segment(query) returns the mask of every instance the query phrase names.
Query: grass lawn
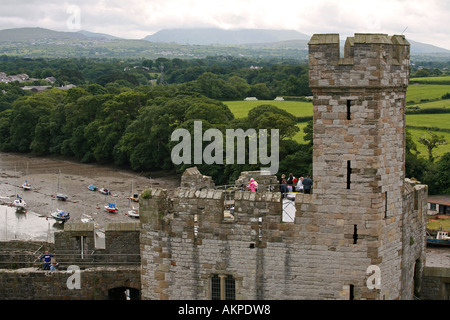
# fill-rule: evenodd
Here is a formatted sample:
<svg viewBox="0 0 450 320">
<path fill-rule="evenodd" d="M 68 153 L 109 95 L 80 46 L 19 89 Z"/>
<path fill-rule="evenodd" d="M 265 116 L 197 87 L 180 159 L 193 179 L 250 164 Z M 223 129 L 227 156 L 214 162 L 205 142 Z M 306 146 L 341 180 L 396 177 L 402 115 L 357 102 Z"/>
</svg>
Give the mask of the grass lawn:
<svg viewBox="0 0 450 320">
<path fill-rule="evenodd" d="M 307 123 L 308 122 L 304 122 L 300 123 L 297 123 L 297 126 L 300 130 L 292 139 L 297 142 L 301 144 L 303 144 L 305 143 L 304 138 L 305 133 L 303 132 L 303 128 L 306 127 Z"/>
<path fill-rule="evenodd" d="M 450 231 L 450 217 L 446 218 L 438 218 L 430 216 L 427 220 L 427 228 L 433 230 L 441 230 Z M 443 215 L 439 216 L 442 217 L 442 216 Z"/>
<path fill-rule="evenodd" d="M 408 86 L 406 97 L 406 102 L 420 103 L 421 100 L 426 99 L 432 100 L 433 99 L 439 99 L 447 93 L 450 93 L 450 85 L 444 85 L 424 84 L 420 84 L 416 85 L 412 84 L 412 85 Z"/>
<path fill-rule="evenodd" d="M 254 108 L 261 105 L 265 105 L 269 104 L 284 110 L 298 117 L 303 116 L 313 116 L 313 109 L 312 102 L 288 101 L 261 100 L 256 101 L 223 101 L 224 104 L 228 106 L 236 118 L 242 118 L 247 117 L 249 111 Z"/>
</svg>

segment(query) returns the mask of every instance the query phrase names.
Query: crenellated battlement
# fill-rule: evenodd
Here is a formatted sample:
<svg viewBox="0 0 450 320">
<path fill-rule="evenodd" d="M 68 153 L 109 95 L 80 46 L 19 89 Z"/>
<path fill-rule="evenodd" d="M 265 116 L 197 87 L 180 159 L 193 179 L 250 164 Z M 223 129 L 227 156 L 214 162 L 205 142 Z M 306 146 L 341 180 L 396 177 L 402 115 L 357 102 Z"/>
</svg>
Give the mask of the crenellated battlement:
<svg viewBox="0 0 450 320">
<path fill-rule="evenodd" d="M 343 58 L 340 53 L 340 42 L 338 34 L 316 34 L 310 39 L 309 46 L 310 84 L 311 88 L 322 87 L 407 87 L 409 80 L 409 71 L 410 45 L 403 35 L 397 35 L 389 36 L 385 34 L 362 34 L 358 33 L 353 37 L 348 37 L 345 43 Z"/>
</svg>

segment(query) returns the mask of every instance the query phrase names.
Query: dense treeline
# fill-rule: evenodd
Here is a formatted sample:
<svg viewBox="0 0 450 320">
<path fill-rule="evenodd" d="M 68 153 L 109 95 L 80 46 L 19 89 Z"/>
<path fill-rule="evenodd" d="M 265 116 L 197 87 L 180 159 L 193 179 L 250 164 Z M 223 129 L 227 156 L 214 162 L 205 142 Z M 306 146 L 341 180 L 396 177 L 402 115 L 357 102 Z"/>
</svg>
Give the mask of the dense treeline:
<svg viewBox="0 0 450 320">
<path fill-rule="evenodd" d="M 0 113 L 0 150 L 10 152 L 31 152 L 41 155 L 59 155 L 75 158 L 82 162 L 113 162 L 118 165 L 127 166 L 136 171 L 147 172 L 172 169 L 183 170 L 185 166 L 175 166 L 171 159 L 171 149 L 175 143 L 171 141 L 171 134 L 175 129 L 186 128 L 193 134 L 192 124 L 196 120 L 201 120 L 203 124 L 203 131 L 209 128 L 216 128 L 222 131 L 225 138 L 225 129 L 256 128 L 277 129 L 281 123 L 284 129 L 279 132 L 284 139 L 280 142 L 280 169 L 284 172 L 294 169 L 303 172 L 311 171 L 311 144 L 301 145 L 290 139 L 299 130 L 295 125 L 295 117 L 273 106 L 263 106 L 253 109 L 251 117 L 237 120 L 225 104 L 219 101 L 214 100 L 194 92 L 185 92 L 174 86 L 138 86 L 134 88 L 122 87 L 109 91 L 97 83 L 68 90 L 48 89 L 42 92 L 19 97 L 12 104 L 12 108 Z M 229 164 L 224 161 L 224 165 L 199 165 L 200 170 L 207 175 L 212 175 L 217 183 L 229 183 L 236 179 L 241 171 L 260 169 L 261 164 L 247 165 Z"/>
<path fill-rule="evenodd" d="M 228 57 L 212 57 L 204 59 L 189 60 L 160 58 L 154 60 L 146 59 L 129 59 L 124 61 L 117 59 L 89 59 L 85 58 L 73 59 L 33 59 L 10 57 L 3 55 L 0 59 L 0 71 L 9 74 L 27 74 L 34 79 L 44 79 L 48 77 L 54 77 L 57 81 L 53 86 L 60 86 L 64 84 L 99 84 L 104 86 L 117 81 L 121 81 L 123 85 L 131 87 L 148 84 L 153 80 L 158 83 L 171 84 L 182 84 L 182 90 L 197 92 L 214 99 L 229 100 L 243 99 L 248 96 L 255 96 L 261 100 L 274 98 L 279 95 L 290 96 L 306 96 L 311 95 L 308 80 L 308 65 L 294 60 L 255 59 Z"/>
<path fill-rule="evenodd" d="M 295 118 L 272 106 L 259 108 L 255 116 L 237 120 L 226 106 L 216 100 L 242 99 L 248 96 L 256 96 L 260 99 L 272 99 L 278 95 L 310 95 L 306 66 L 294 61 L 271 59 L 253 59 L 218 56 L 204 59 L 187 60 L 159 58 L 154 60 L 146 59 L 129 59 L 124 61 L 117 59 L 32 59 L 3 56 L 0 59 L 0 71 L 8 75 L 27 74 L 32 80 L 26 83 L 0 83 L 0 147 L 2 151 L 31 152 L 42 155 L 49 154 L 73 157 L 83 162 L 112 162 L 143 172 L 171 169 L 183 170 L 184 166 L 174 166 L 170 157 L 171 142 L 170 135 L 176 128 L 188 128 L 191 132 L 193 120 L 203 120 L 203 131 L 212 126 L 219 128 L 223 131 L 227 128 L 260 128 L 262 122 L 266 129 L 282 127 L 283 139 L 280 144 L 280 171 L 286 172 L 290 170 L 303 174 L 311 170 L 311 159 L 310 144 L 301 145 L 290 139 L 298 131 Z M 224 164 L 220 165 L 199 165 L 202 173 L 213 176 L 217 183 L 233 182 L 241 171 L 259 169 L 261 165 Z M 41 79 L 53 76 L 57 81 L 51 86 L 56 87 L 73 83 L 78 87 L 68 90 L 48 89 L 38 94 L 20 89 L 25 85 L 51 85 Z"/>
</svg>

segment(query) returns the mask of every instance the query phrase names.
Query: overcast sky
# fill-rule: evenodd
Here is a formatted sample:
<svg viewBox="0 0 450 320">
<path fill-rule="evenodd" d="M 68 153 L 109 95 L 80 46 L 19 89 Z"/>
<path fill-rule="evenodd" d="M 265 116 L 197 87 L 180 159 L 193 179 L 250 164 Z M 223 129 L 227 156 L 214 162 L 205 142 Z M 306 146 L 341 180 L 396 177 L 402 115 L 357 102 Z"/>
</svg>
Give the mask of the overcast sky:
<svg viewBox="0 0 450 320">
<path fill-rule="evenodd" d="M 107 33 L 118 37 L 139 39 L 165 28 L 219 27 L 227 29 L 250 28 L 295 30 L 310 35 L 317 33 L 339 33 L 342 39 L 355 33 L 370 33 L 405 34 L 408 39 L 435 45 L 450 50 L 450 0 L 444 0 L 328 0 L 146 0 L 75 0 L 71 1 L 57 0 L 0 0 L 0 29 L 23 27 L 40 27 L 60 31 L 74 31 L 78 28 L 93 32 Z"/>
</svg>

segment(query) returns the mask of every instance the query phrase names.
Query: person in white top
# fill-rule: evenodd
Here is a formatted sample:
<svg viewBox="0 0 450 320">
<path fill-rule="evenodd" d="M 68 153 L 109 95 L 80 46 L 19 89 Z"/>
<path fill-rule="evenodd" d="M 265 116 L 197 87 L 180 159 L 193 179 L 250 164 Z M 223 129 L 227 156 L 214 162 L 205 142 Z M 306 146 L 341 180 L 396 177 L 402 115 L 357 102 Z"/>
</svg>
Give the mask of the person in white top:
<svg viewBox="0 0 450 320">
<path fill-rule="evenodd" d="M 303 193 L 303 186 L 302 182 L 304 178 L 302 177 L 301 176 L 298 180 L 296 188 L 297 192 L 302 193 Z"/>
</svg>

